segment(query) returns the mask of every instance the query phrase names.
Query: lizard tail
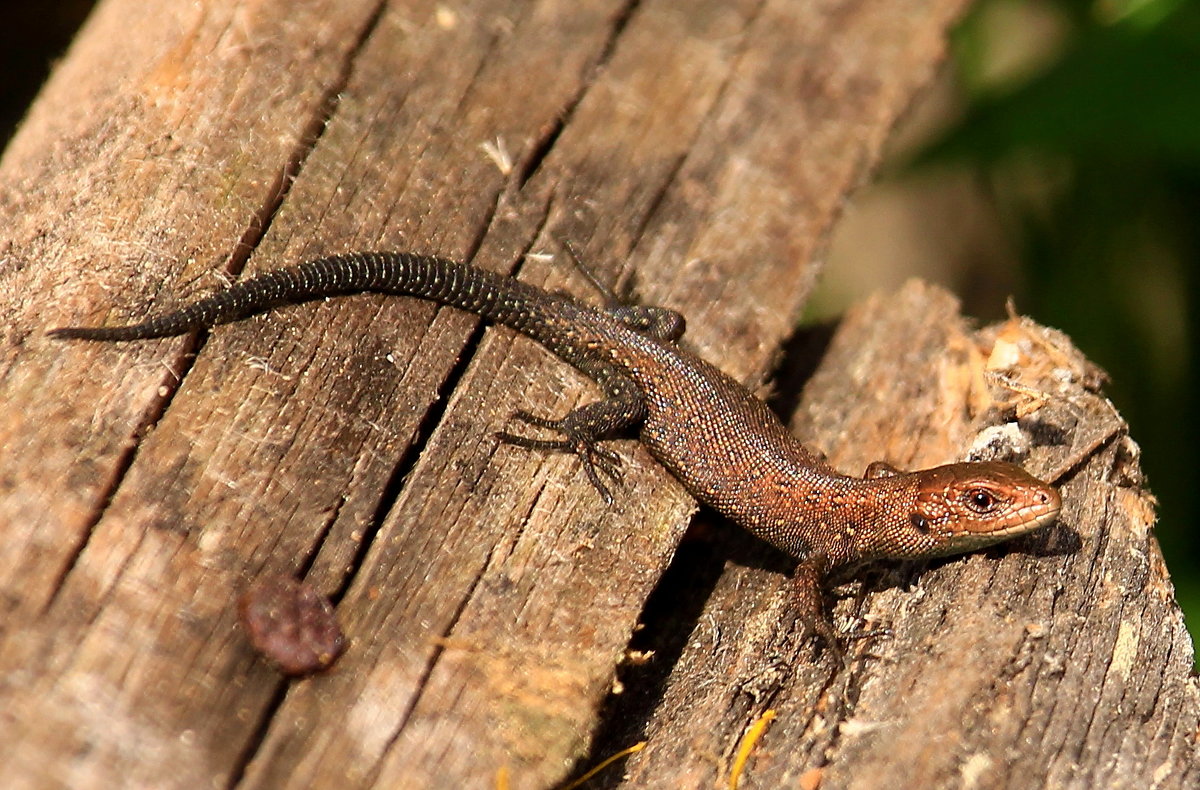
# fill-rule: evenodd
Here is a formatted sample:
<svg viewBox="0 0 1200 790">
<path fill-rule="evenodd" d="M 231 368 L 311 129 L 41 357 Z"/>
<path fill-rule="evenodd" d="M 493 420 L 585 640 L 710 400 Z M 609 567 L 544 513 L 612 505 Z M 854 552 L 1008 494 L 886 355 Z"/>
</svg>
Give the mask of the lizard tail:
<svg viewBox="0 0 1200 790">
<path fill-rule="evenodd" d="M 172 312 L 132 325 L 104 327 L 60 327 L 47 332 L 56 338 L 108 341 L 129 341 L 179 335 L 242 319 L 278 306 L 355 293 L 370 292 L 411 295 L 457 307 L 528 333 L 540 325 L 547 302 L 557 298 L 513 279 L 438 257 L 409 253 L 367 252 L 330 256 L 267 272 L 237 283 Z"/>
</svg>

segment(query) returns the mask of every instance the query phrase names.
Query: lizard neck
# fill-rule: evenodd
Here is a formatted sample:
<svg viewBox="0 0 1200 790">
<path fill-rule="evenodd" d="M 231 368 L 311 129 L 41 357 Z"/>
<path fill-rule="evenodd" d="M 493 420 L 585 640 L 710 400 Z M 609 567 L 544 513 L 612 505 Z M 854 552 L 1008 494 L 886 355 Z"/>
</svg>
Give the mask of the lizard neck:
<svg viewBox="0 0 1200 790">
<path fill-rule="evenodd" d="M 778 522 L 790 521 L 791 527 L 782 531 L 782 539 L 767 538 L 772 543 L 800 558 L 816 558 L 824 568 L 830 569 L 865 560 L 901 556 L 909 532 L 913 530 L 910 516 L 917 503 L 920 479 L 913 475 L 866 479 L 838 474 L 827 467 L 815 467 L 805 464 L 790 470 L 791 482 L 785 488 L 787 494 L 774 518 Z M 803 541 L 797 546 L 797 535 Z"/>
</svg>

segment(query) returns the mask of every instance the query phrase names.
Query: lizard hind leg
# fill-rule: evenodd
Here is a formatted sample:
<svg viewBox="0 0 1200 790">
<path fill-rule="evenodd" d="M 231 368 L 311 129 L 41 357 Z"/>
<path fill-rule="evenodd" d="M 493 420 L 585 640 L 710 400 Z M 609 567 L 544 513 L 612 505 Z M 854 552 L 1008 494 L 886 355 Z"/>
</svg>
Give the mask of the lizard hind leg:
<svg viewBox="0 0 1200 790">
<path fill-rule="evenodd" d="M 640 399 L 615 397 L 604 400 L 596 401 L 574 409 L 561 419 L 542 418 L 524 411 L 515 412 L 512 418 L 524 423 L 558 433 L 561 438 L 553 439 L 536 438 L 503 431 L 496 432 L 497 438 L 504 442 L 529 449 L 574 453 L 578 457 L 589 481 L 607 504 L 611 505 L 614 499 L 604 477 L 613 483 L 620 483 L 622 460 L 618 454 L 599 444 L 642 417 L 642 405 Z"/>
</svg>

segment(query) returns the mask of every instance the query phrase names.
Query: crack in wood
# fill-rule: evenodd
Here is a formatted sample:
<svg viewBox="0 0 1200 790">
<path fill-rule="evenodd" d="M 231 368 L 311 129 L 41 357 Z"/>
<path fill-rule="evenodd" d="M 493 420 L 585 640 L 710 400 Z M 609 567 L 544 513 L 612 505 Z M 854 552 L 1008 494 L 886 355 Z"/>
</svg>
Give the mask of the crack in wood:
<svg viewBox="0 0 1200 790">
<path fill-rule="evenodd" d="M 254 215 L 230 256 L 225 273 L 235 276 L 241 273 L 250 256 L 263 240 L 307 161 L 336 113 L 341 101 L 341 95 L 352 78 L 355 63 L 378 24 L 386 7 L 386 0 L 380 0 L 365 22 L 361 31 L 347 51 L 337 75 L 330 83 L 317 102 L 315 111 L 303 128 L 296 143 L 268 191 L 269 197 Z"/>
<path fill-rule="evenodd" d="M 159 396 L 152 400 L 142 419 L 134 426 L 129 438 L 114 459 L 110 478 L 99 488 L 94 511 L 89 515 L 62 567 L 55 578 L 42 610 L 43 616 L 54 607 L 68 580 L 89 545 L 98 525 L 106 513 L 117 491 L 136 459 L 141 446 L 141 441 L 161 420 L 191 366 L 195 353 L 195 337 L 187 340 L 172 363 L 167 363 L 167 371 L 157 390 Z"/>
<path fill-rule="evenodd" d="M 269 199 L 253 214 L 250 222 L 230 254 L 222 273 L 229 276 L 239 275 L 248 259 L 264 238 L 309 155 L 313 151 L 340 102 L 340 95 L 352 76 L 353 64 L 382 16 L 386 3 L 381 0 L 367 20 L 354 44 L 349 50 L 337 75 L 316 104 L 317 109 L 301 133 L 298 142 L 268 190 Z M 137 457 L 142 438 L 159 423 L 182 386 L 208 336 L 207 331 L 189 335 L 167 363 L 168 374 L 158 387 L 159 395 L 130 433 L 130 439 L 114 461 L 112 474 L 97 496 L 97 506 L 56 578 L 42 612 L 53 607 L 68 579 L 91 540 L 94 531 Z"/>
<path fill-rule="evenodd" d="M 550 126 L 533 144 L 529 154 L 516 170 L 517 175 L 515 181 L 518 190 L 523 189 L 540 169 L 578 108 L 596 82 L 596 77 L 610 61 L 618 42 L 633 16 L 641 4 L 641 0 L 629 0 L 614 16 L 609 34 L 600 48 L 596 59 L 581 79 L 577 91 L 566 101 Z"/>
<path fill-rule="evenodd" d="M 413 716 L 425 694 L 429 680 L 447 648 L 447 642 L 474 596 L 490 565 L 495 551 L 494 546 L 485 555 L 469 585 L 441 633 L 434 640 L 434 647 L 414 686 L 414 691 L 401 713 L 398 723 L 380 751 L 365 785 L 374 785 L 384 764 Z"/>
<path fill-rule="evenodd" d="M 271 726 L 278 712 L 286 700 L 291 684 L 288 680 L 281 678 L 266 705 L 264 705 L 241 751 L 232 763 L 225 786 L 226 790 L 234 790 L 244 779 L 250 763 L 257 755 L 266 739 Z"/>
</svg>

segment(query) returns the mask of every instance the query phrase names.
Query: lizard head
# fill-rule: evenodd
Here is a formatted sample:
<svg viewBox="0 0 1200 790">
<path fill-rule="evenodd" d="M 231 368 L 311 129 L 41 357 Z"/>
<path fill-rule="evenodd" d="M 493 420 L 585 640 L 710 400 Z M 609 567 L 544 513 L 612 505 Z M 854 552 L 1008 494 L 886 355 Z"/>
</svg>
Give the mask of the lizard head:
<svg viewBox="0 0 1200 790">
<path fill-rule="evenodd" d="M 976 462 L 953 464 L 910 473 L 916 489 L 905 525 L 901 524 L 891 556 L 932 557 L 969 551 L 1028 533 L 1052 522 L 1058 516 L 1062 501 L 1057 490 L 1013 464 L 1002 462 Z"/>
</svg>

